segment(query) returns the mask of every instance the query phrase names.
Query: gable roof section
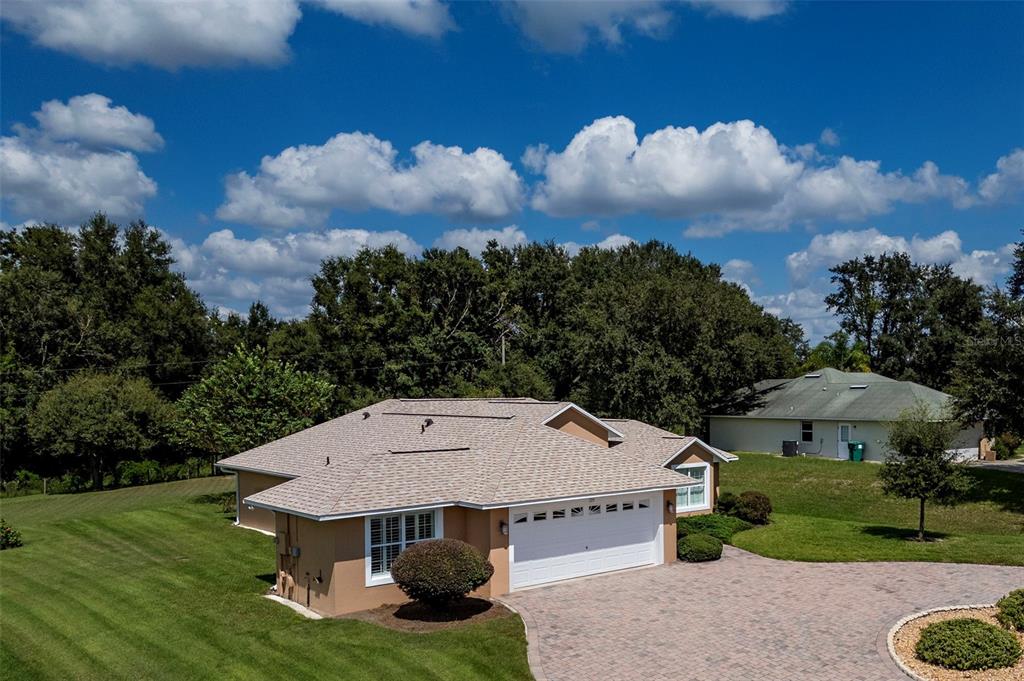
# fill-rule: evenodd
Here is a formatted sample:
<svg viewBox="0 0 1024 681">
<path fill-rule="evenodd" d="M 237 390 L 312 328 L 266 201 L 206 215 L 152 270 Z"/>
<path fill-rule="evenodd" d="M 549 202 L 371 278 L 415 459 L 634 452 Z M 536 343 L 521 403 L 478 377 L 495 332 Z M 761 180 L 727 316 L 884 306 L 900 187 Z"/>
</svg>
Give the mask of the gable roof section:
<svg viewBox="0 0 1024 681">
<path fill-rule="evenodd" d="M 225 469 L 255 470 L 294 478 L 246 498 L 243 503 L 324 520 L 402 509 L 458 505 L 479 508 L 499 507 L 567 498 L 585 498 L 622 493 L 672 489 L 693 480 L 661 465 L 659 457 L 645 451 L 639 442 L 629 446 L 629 430 L 602 422 L 611 432 L 620 433 L 625 441 L 609 449 L 545 425 L 551 416 L 574 406 L 570 403 L 550 403 L 524 399 L 493 400 L 387 400 L 218 462 Z M 658 447 L 665 448 L 659 434 L 678 437 L 656 428 Z M 670 443 L 677 450 L 681 442 L 677 439 Z"/>
<path fill-rule="evenodd" d="M 753 391 L 738 396 L 711 415 L 740 418 L 865 421 L 890 421 L 899 417 L 900 413 L 922 402 L 934 410 L 941 411 L 947 408 L 951 399 L 949 395 L 909 381 L 899 381 L 872 373 L 844 372 L 827 368 L 797 378 L 767 380 L 755 384 Z"/>
</svg>

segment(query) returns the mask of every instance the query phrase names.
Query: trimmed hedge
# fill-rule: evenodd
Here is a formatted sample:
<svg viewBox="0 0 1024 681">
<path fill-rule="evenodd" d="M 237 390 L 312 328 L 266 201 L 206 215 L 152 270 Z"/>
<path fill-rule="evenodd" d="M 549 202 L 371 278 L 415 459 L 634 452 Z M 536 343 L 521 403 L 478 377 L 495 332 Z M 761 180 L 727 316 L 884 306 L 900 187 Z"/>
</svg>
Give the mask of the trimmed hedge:
<svg viewBox="0 0 1024 681">
<path fill-rule="evenodd" d="M 698 533 L 710 535 L 725 543 L 730 543 L 734 534 L 744 530 L 751 529 L 753 525 L 739 518 L 715 513 L 681 518 L 677 518 L 677 536 L 681 537 L 686 535 Z"/>
<path fill-rule="evenodd" d="M 738 504 L 738 496 L 731 492 L 722 492 L 718 497 L 715 510 L 718 513 L 726 515 L 733 515 L 737 504 Z"/>
<path fill-rule="evenodd" d="M 677 551 L 679 559 L 690 562 L 700 562 L 716 560 L 722 556 L 723 543 L 718 539 L 708 534 L 694 533 L 683 536 L 677 543 Z"/>
<path fill-rule="evenodd" d="M 739 518 L 755 525 L 764 525 L 769 523 L 772 506 L 769 497 L 760 491 L 747 490 L 740 494 L 733 510 L 732 514 Z"/>
<path fill-rule="evenodd" d="M 396 584 L 410 598 L 437 609 L 447 608 L 487 582 L 493 574 L 495 568 L 476 548 L 460 540 L 445 538 L 420 542 L 404 550 L 395 560 L 391 569 L 391 574 Z"/>
<path fill-rule="evenodd" d="M 930 624 L 923 629 L 915 649 L 917 657 L 926 662 L 950 669 L 961 670 L 978 670 L 1013 666 L 1021 657 L 1021 646 L 1014 635 L 982 620 L 971 618 L 956 618 Z"/>
<path fill-rule="evenodd" d="M 1002 625 L 1008 629 L 1020 631 L 1024 632 L 1024 587 L 1011 592 L 997 602 L 998 611 L 996 617 Z"/>
<path fill-rule="evenodd" d="M 0 519 L 0 550 L 16 548 L 22 546 L 22 540 L 20 532 L 13 528 L 6 520 Z"/>
</svg>

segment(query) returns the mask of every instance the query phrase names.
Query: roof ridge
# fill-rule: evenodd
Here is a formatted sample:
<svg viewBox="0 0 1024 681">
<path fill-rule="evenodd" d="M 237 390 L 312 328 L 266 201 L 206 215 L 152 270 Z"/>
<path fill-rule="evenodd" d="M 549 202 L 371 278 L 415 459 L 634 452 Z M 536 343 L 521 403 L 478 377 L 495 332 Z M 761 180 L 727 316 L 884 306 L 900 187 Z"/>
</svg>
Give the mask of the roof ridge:
<svg viewBox="0 0 1024 681">
<path fill-rule="evenodd" d="M 504 477 L 515 451 L 519 444 L 523 429 L 524 429 L 529 421 L 523 420 L 513 425 L 517 427 L 513 441 L 507 452 L 505 462 L 501 468 L 500 473 L 496 475 L 489 492 L 486 498 L 487 502 L 493 501 L 496 494 L 496 490 L 501 481 Z"/>
</svg>

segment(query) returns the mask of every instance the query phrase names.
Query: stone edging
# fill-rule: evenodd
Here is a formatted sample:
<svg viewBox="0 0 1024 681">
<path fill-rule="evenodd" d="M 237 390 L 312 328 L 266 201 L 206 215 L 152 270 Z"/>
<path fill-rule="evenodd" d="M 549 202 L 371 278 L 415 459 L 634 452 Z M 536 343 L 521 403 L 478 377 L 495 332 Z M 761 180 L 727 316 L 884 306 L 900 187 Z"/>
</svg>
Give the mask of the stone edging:
<svg viewBox="0 0 1024 681">
<path fill-rule="evenodd" d="M 536 634 L 536 626 L 532 620 L 532 615 L 524 609 L 517 609 L 499 597 L 492 597 L 492 600 L 497 602 L 519 616 L 524 626 L 524 631 L 527 642 L 527 649 L 528 665 L 536 681 L 550 681 L 545 673 L 539 652 L 539 640 Z"/>
<path fill-rule="evenodd" d="M 902 672 L 916 681 L 930 681 L 915 672 L 900 659 L 895 650 L 894 643 L 894 637 L 899 630 L 908 623 L 919 618 L 935 613 L 962 610 L 970 610 L 994 607 L 994 604 L 976 604 L 972 605 L 943 606 L 923 611 L 907 616 L 898 621 L 889 631 L 887 638 L 887 648 L 890 656 Z"/>
</svg>

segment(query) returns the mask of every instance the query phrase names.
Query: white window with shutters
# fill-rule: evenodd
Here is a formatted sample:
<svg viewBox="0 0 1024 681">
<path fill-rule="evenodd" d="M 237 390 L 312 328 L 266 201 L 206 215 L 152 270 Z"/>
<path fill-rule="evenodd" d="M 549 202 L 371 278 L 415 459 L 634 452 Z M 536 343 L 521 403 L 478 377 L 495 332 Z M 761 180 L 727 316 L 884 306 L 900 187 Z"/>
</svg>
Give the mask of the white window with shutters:
<svg viewBox="0 0 1024 681">
<path fill-rule="evenodd" d="M 394 583 L 390 573 L 391 567 L 398 556 L 405 548 L 423 540 L 438 538 L 443 536 L 443 509 L 370 516 L 365 518 L 365 556 L 366 586 Z"/>
</svg>

